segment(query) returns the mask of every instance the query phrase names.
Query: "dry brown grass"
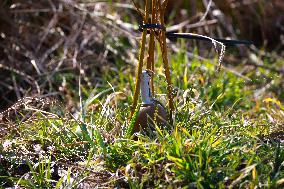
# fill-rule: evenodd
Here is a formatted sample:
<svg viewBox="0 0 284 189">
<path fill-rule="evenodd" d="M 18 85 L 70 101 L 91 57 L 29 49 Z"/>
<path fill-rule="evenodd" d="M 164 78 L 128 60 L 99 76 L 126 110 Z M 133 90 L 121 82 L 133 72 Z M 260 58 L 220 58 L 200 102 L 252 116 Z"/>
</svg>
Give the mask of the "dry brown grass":
<svg viewBox="0 0 284 189">
<path fill-rule="evenodd" d="M 112 14 L 107 15 L 109 5 L 87 4 L 80 4 L 74 1 L 66 2 L 58 0 L 44 0 L 35 2 L 33 1 L 20 0 L 16 2 L 5 1 L 0 4 L 0 31 L 1 35 L 0 50 L 0 111 L 9 106 L 19 99 L 28 96 L 35 96 L 39 97 L 52 96 L 59 96 L 65 100 L 70 106 L 74 106 L 71 99 L 78 90 L 78 73 L 81 72 L 82 76 L 82 84 L 91 88 L 100 82 L 100 75 L 108 72 L 109 68 L 114 67 L 114 60 L 119 59 L 123 59 L 131 63 L 131 53 L 120 47 L 117 42 L 118 36 L 123 37 L 129 34 L 120 28 L 114 21 L 119 20 L 119 16 Z M 67 75 L 72 74 L 73 79 L 69 79 L 67 84 L 62 79 L 58 79 L 58 75 Z M 136 42 L 130 41 L 130 46 L 136 47 Z M 105 10 L 106 15 L 99 15 L 99 13 L 104 13 Z"/>
<path fill-rule="evenodd" d="M 211 7 L 212 12 L 208 13 L 207 19 L 218 19 L 218 24 L 213 25 L 202 28 L 192 28 L 191 31 L 198 32 L 206 32 L 211 35 L 219 35 L 219 37 L 233 37 L 237 36 L 246 39 L 253 40 L 257 46 L 262 46 L 264 45 L 271 50 L 283 50 L 284 42 L 283 43 L 284 33 L 284 1 L 280 0 L 214 0 Z M 173 1 L 169 1 L 168 11 L 171 12 L 171 11 L 175 12 L 175 20 L 180 22 L 190 18 L 194 24 L 202 15 L 205 10 L 204 5 L 208 4 L 209 0 L 197 1 L 192 0 L 188 1 L 178 0 Z"/>
<path fill-rule="evenodd" d="M 114 65 L 115 60 L 119 59 L 132 65 L 136 60 L 136 55 L 138 47 L 138 33 L 134 32 L 133 27 L 140 19 L 129 1 L 113 1 L 112 5 L 105 2 L 98 3 L 79 1 L 48 0 L 34 1 L 19 0 L 15 1 L 2 1 L 0 7 L 0 112 L 20 99 L 29 96 L 43 97 L 50 96 L 57 96 L 64 100 L 69 108 L 77 106 L 72 100 L 78 90 L 78 73 L 82 72 L 82 84 L 90 88 L 100 83 L 100 76 L 108 72 Z M 266 46 L 279 52 L 283 51 L 283 21 L 284 3 L 280 0 L 267 1 L 263 0 L 240 1 L 228 0 L 224 1 L 214 0 L 205 21 L 198 22 L 203 17 L 208 0 L 197 1 L 169 0 L 167 21 L 170 26 L 183 22 L 185 24 L 176 26 L 177 30 L 193 32 L 214 37 L 225 37 L 240 38 L 252 40 L 260 47 Z M 63 79 L 58 79 L 58 75 L 67 75 L 73 73 L 73 79 L 69 79 L 67 83 Z M 120 41 L 124 37 L 130 46 L 121 46 Z M 200 43 L 198 47 L 205 49 L 205 43 Z M 132 24 L 127 25 L 122 21 L 126 21 Z M 80 72 L 80 62 L 82 66 Z"/>
</svg>

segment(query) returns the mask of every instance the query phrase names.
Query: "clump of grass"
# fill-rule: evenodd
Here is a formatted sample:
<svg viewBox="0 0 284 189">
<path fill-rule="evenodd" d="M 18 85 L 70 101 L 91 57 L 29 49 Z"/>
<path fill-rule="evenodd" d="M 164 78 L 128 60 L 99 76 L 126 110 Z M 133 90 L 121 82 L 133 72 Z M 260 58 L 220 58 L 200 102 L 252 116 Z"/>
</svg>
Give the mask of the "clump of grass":
<svg viewBox="0 0 284 189">
<path fill-rule="evenodd" d="M 171 51 L 171 67 L 176 109 L 173 126 L 165 128 L 158 128 L 150 136 L 139 134 L 136 141 L 132 139 L 132 122 L 128 120 L 134 85 L 132 68 L 125 64 L 121 57 L 116 57 L 114 49 L 110 48 L 112 63 L 103 66 L 97 65 L 93 67 L 84 62 L 76 68 L 77 72 L 55 72 L 51 80 L 43 80 L 50 72 L 34 78 L 27 78 L 27 82 L 37 81 L 46 90 L 52 91 L 59 86 L 65 101 L 61 103 L 44 96 L 24 99 L 1 114 L 0 155 L 0 184 L 4 187 L 19 186 L 29 188 L 89 188 L 102 187 L 149 188 L 176 188 L 180 187 L 199 188 L 280 188 L 284 186 L 283 113 L 283 103 L 279 100 L 284 90 L 279 87 L 283 80 L 281 73 L 264 67 L 234 66 L 225 64 L 222 70 L 218 73 L 214 61 L 201 57 L 201 53 L 196 48 L 193 54 L 189 54 L 184 43 L 178 40 L 179 52 Z M 156 59 L 157 65 L 155 83 L 160 88 L 155 92 L 162 102 L 166 92 L 166 83 L 162 68 L 161 54 L 158 50 Z M 64 58 L 64 48 L 59 48 L 50 56 L 59 60 L 62 55 L 69 69 L 72 63 L 66 60 L 74 55 L 70 49 Z M 132 46 L 127 38 L 121 40 L 111 39 L 115 47 L 128 49 Z M 82 49 L 79 54 L 80 60 L 91 62 L 97 60 L 91 55 L 86 60 Z M 87 52 L 97 45 L 95 39 L 82 48 Z M 84 17 L 78 9 L 74 8 L 87 22 L 93 23 L 89 17 Z M 280 59 L 274 66 L 279 69 L 283 63 Z M 73 4 L 63 6 L 73 14 L 73 9 L 67 8 Z M 87 31 L 90 25 L 85 25 L 81 31 Z M 45 60 L 53 65 L 52 58 Z M 54 12 L 65 19 L 64 14 Z M 97 71 L 90 73 L 85 72 L 93 69 Z M 6 78 L 7 83 L 14 78 Z M 18 72 L 10 70 L 16 74 L 23 75 Z M 264 65 L 269 64 L 269 58 Z M 20 91 L 15 84 L 16 91 Z M 79 83 L 79 74 L 82 79 Z"/>
<path fill-rule="evenodd" d="M 174 122 L 174 129 L 168 129 L 162 128 L 151 137 L 140 135 L 137 141 L 131 139 L 127 130 L 131 125 L 127 120 L 129 113 L 129 98 L 114 98 L 115 94 L 119 96 L 117 91 L 124 91 L 124 87 L 128 85 L 127 80 L 121 85 L 122 80 L 112 80 L 108 82 L 115 86 L 115 92 L 108 91 L 109 85 L 103 86 L 97 91 L 106 91 L 99 96 L 89 93 L 90 97 L 81 100 L 84 105 L 84 119 L 79 121 L 79 117 L 78 118 L 62 114 L 55 118 L 46 117 L 44 113 L 39 111 L 35 114 L 37 119 L 30 122 L 19 123 L 18 129 L 22 135 L 11 133 L 1 138 L 1 160 L 9 163 L 0 167 L 6 181 L 1 184 L 10 185 L 17 184 L 28 187 L 32 184 L 39 186 L 53 187 L 66 184 L 66 178 L 76 179 L 76 183 L 69 181 L 70 186 L 78 186 L 86 184 L 93 186 L 150 187 L 178 187 L 189 186 L 194 188 L 235 187 L 281 187 L 283 183 L 283 145 L 281 141 L 281 132 L 273 139 L 270 134 L 279 130 L 282 121 L 281 112 L 281 102 L 274 100 L 262 101 L 266 98 L 254 100 L 253 91 L 254 86 L 248 85 L 244 86 L 243 78 L 222 70 L 219 76 L 215 75 L 214 68 L 210 63 L 194 60 L 188 68 L 189 72 L 185 72 L 184 69 L 174 69 L 173 73 L 182 78 L 189 77 L 200 78 L 195 80 L 174 78 L 173 82 L 176 87 L 175 101 L 177 109 Z M 23 159 L 28 166 L 26 172 L 16 174 L 5 166 L 9 165 L 16 168 Z M 40 182 L 49 178 L 54 168 L 59 170 L 56 178 L 51 182 Z M 178 64 L 183 65 L 181 61 L 185 61 L 185 55 L 175 55 L 173 65 Z M 36 168 L 41 162 L 47 162 L 41 169 Z M 94 179 L 95 175 L 100 175 L 100 182 Z M 81 133 L 85 132 L 85 138 Z M 111 102 L 109 96 L 113 97 Z M 83 124 L 85 129 L 81 129 Z"/>
</svg>

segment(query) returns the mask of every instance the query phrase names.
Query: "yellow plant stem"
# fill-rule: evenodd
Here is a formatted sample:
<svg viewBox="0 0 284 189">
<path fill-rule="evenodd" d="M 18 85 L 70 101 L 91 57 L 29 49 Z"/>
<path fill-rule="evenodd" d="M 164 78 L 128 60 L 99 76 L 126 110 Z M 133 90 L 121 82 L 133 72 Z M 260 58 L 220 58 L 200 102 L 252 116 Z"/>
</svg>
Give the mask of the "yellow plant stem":
<svg viewBox="0 0 284 189">
<path fill-rule="evenodd" d="M 155 33 L 154 29 L 151 29 L 150 32 L 150 37 L 148 53 L 147 65 L 147 69 L 152 71 L 154 74 L 154 63 L 155 41 Z M 157 22 L 156 19 L 156 0 L 152 0 L 152 14 L 151 23 L 154 24 Z M 154 94 L 154 90 L 153 77 L 152 77 L 150 82 L 152 93 L 153 94 Z"/>
<path fill-rule="evenodd" d="M 166 75 L 167 89 L 167 94 L 169 105 L 170 111 L 170 113 L 169 118 L 171 123 L 172 121 L 172 117 L 174 109 L 173 103 L 172 88 L 171 78 L 169 69 L 169 65 L 168 60 L 166 40 L 165 33 L 163 30 L 161 36 L 162 40 L 160 44 L 162 49 L 162 55 L 164 67 L 165 77 Z"/>
<path fill-rule="evenodd" d="M 156 36 L 155 29 L 150 29 L 150 36 L 148 53 L 147 62 L 146 68 L 154 72 L 154 62 L 155 40 L 155 36 L 160 44 L 162 55 L 164 70 L 166 78 L 167 86 L 167 93 L 169 108 L 170 109 L 169 116 L 169 123 L 172 124 L 173 122 L 173 113 L 174 109 L 172 91 L 173 91 L 172 86 L 168 59 L 166 39 L 166 34 L 164 30 L 158 32 L 158 36 Z M 146 42 L 147 28 L 144 28 L 142 35 L 138 66 L 136 76 L 136 81 L 133 102 L 130 118 L 132 117 L 135 111 L 136 107 L 138 103 L 138 99 L 140 90 L 140 76 L 142 72 L 144 57 Z M 152 0 L 152 13 L 151 24 L 158 24 L 158 18 L 160 18 L 160 24 L 164 26 L 164 13 L 168 0 L 165 0 L 162 4 L 160 0 Z M 148 23 L 150 4 L 150 0 L 146 0 L 144 19 L 144 25 Z M 151 86 L 152 92 L 154 95 L 154 89 L 153 80 L 151 80 Z M 132 0 L 137 10 L 140 10 L 136 3 Z"/>
<path fill-rule="evenodd" d="M 163 60 L 164 70 L 166 78 L 167 86 L 167 94 L 169 105 L 170 112 L 169 119 L 169 120 L 172 125 L 173 113 L 174 109 L 172 91 L 173 91 L 172 86 L 170 73 L 169 68 L 168 56 L 167 51 L 166 37 L 165 32 L 167 31 L 161 31 L 160 40 L 159 40 L 162 51 L 162 56 Z M 165 1 L 164 2 L 162 7 L 161 2 L 161 0 L 159 0 L 159 4 L 160 17 L 161 25 L 164 25 L 164 12 L 167 4 L 167 0 Z"/>
<path fill-rule="evenodd" d="M 136 81 L 134 94 L 132 107 L 131 109 L 130 120 L 133 115 L 137 106 L 138 102 L 138 100 L 140 89 L 140 76 L 142 72 L 144 58 L 145 50 L 146 41 L 147 29 L 143 29 L 142 35 L 141 44 L 140 50 L 139 57 L 138 67 L 136 75 Z M 149 15 L 149 0 L 146 0 L 145 10 L 146 12 L 144 19 L 144 23 L 147 23 Z"/>
</svg>

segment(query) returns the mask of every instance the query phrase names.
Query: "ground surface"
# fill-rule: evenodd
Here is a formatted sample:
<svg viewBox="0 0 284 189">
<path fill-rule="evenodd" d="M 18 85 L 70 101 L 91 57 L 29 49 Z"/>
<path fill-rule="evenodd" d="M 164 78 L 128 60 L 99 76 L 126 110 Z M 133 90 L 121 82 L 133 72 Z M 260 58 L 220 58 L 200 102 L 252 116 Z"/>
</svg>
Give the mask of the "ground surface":
<svg viewBox="0 0 284 189">
<path fill-rule="evenodd" d="M 209 44 L 187 42 L 183 40 L 169 42 L 168 47 L 174 93 L 175 114 L 173 124 L 162 128 L 157 127 L 150 135 L 136 134 L 138 140 L 129 132 L 133 126 L 135 119 L 129 120 L 130 109 L 134 87 L 134 76 L 139 48 L 139 34 L 128 28 L 116 20 L 128 21 L 131 17 L 122 18 L 102 5 L 87 4 L 83 6 L 76 3 L 67 4 L 60 1 L 36 4 L 21 2 L 12 9 L 5 9 L 10 16 L 5 22 L 10 23 L 11 33 L 2 30 L 1 36 L 2 40 L 0 48 L 7 47 L 0 52 L 1 88 L 1 107 L 3 111 L 0 115 L 0 187 L 20 186 L 26 188 L 89 188 L 100 187 L 143 188 L 183 188 L 280 188 L 284 186 L 284 149 L 283 60 L 279 48 L 274 51 L 262 50 L 256 47 L 246 48 L 227 48 L 220 72 L 218 72 L 218 56 Z M 160 50 L 156 48 L 155 97 L 167 106 L 166 85 Z M 104 8 L 110 13 L 101 16 L 97 11 Z"/>
</svg>

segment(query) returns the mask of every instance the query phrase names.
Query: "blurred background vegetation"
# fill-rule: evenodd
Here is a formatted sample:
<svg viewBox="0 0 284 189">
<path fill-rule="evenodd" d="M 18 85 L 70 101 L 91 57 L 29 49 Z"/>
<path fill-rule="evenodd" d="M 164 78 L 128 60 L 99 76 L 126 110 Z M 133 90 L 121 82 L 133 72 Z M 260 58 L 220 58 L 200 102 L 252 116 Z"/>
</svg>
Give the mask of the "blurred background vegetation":
<svg viewBox="0 0 284 189">
<path fill-rule="evenodd" d="M 70 1 L 58 0 L 42 0 L 38 1 L 26 0 L 2 0 L 0 9 L 0 110 L 4 110 L 18 100 L 26 96 L 56 96 L 65 101 L 67 106 L 74 107 L 73 99 L 78 90 L 78 83 L 79 64 L 82 64 L 82 85 L 91 88 L 102 83 L 102 76 L 116 69 L 118 65 L 129 69 L 133 75 L 137 60 L 139 45 L 139 33 L 136 26 L 141 23 L 141 19 L 132 5 L 130 1 L 100 1 L 74 0 Z M 252 40 L 256 46 L 248 48 L 242 46 L 228 49 L 224 62 L 224 66 L 242 66 L 242 70 L 237 71 L 241 73 L 258 67 L 262 67 L 273 70 L 277 73 L 283 73 L 284 67 L 279 63 L 283 56 L 284 38 L 284 2 L 280 0 L 213 0 L 206 19 L 202 18 L 210 1 L 206 0 L 197 1 L 193 0 L 170 0 L 167 9 L 166 22 L 169 30 L 196 33 L 218 38 L 227 38 Z M 172 42 L 169 46 L 172 55 L 183 48 L 190 54 L 196 49 L 201 57 L 212 58 L 216 55 L 212 51 L 211 45 L 206 42 L 188 41 L 184 40 L 180 43 Z M 277 95 L 284 96 L 279 91 Z M 139 1 L 142 7 L 144 2 Z"/>
</svg>

